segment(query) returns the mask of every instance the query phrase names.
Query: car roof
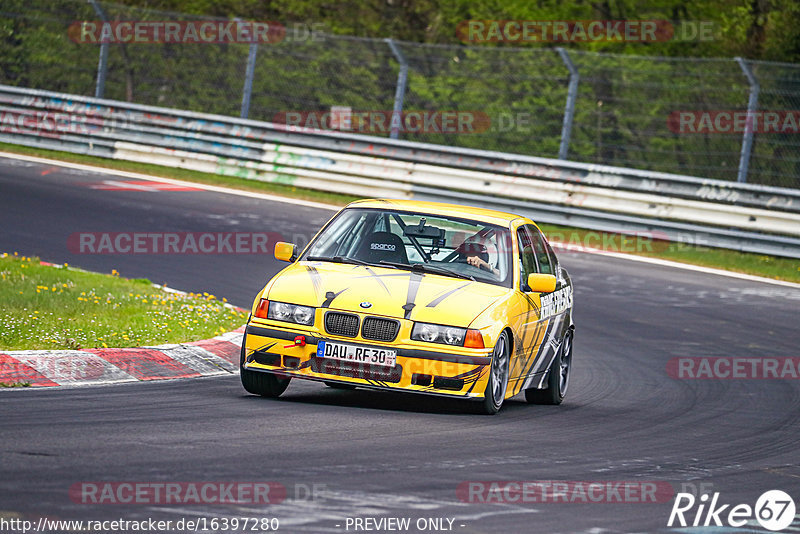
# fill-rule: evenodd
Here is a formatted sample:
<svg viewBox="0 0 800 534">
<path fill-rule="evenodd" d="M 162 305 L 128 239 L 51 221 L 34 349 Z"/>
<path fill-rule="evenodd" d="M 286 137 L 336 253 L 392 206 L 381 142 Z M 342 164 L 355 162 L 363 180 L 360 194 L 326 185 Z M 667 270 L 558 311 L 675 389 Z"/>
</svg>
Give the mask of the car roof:
<svg viewBox="0 0 800 534">
<path fill-rule="evenodd" d="M 434 215 L 450 216 L 508 227 L 517 219 L 527 219 L 519 215 L 505 212 L 469 206 L 434 202 L 390 199 L 367 199 L 351 202 L 347 207 L 386 209 L 395 209 L 403 211 L 416 211 Z"/>
</svg>

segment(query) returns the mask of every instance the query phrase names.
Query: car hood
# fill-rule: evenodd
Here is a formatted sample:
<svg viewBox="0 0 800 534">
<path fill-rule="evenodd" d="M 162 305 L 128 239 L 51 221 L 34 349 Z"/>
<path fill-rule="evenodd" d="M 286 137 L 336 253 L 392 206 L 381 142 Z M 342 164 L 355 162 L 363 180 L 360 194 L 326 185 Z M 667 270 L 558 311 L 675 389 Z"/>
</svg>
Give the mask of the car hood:
<svg viewBox="0 0 800 534">
<path fill-rule="evenodd" d="M 434 274 L 372 266 L 300 261 L 290 266 L 276 276 L 268 287 L 268 294 L 263 296 L 270 300 L 378 315 L 466 327 L 485 309 L 510 290 L 504 287 Z M 365 308 L 362 303 L 372 304 Z"/>
</svg>

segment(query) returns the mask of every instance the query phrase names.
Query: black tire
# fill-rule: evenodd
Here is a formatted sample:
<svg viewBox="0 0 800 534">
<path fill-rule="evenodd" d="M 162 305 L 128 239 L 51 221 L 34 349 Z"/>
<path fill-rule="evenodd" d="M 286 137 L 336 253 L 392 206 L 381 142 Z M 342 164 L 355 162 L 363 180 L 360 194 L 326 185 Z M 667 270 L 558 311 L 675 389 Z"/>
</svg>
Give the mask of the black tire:
<svg viewBox="0 0 800 534">
<path fill-rule="evenodd" d="M 560 347 L 551 365 L 547 379 L 547 387 L 543 389 L 530 388 L 525 390 L 525 398 L 528 403 L 547 405 L 557 405 L 561 404 L 567 392 L 572 365 L 572 331 L 570 330 L 565 335 Z"/>
<path fill-rule="evenodd" d="M 244 337 L 242 343 L 242 347 L 240 355 L 240 376 L 243 387 L 249 393 L 266 397 L 275 398 L 279 397 L 287 388 L 291 379 L 289 378 L 281 378 L 272 373 L 266 372 L 248 370 L 244 367 L 245 351 L 245 343 L 246 337 Z"/>
<path fill-rule="evenodd" d="M 489 372 L 489 378 L 486 389 L 484 393 L 484 399 L 480 404 L 480 412 L 489 415 L 495 415 L 501 408 L 503 404 L 507 388 L 508 383 L 510 352 L 510 344 L 507 332 L 503 331 L 498 338 L 492 354 L 492 360 Z"/>
<path fill-rule="evenodd" d="M 325 385 L 333 389 L 344 390 L 352 390 L 356 389 L 356 386 L 352 385 L 333 382 L 324 382 Z"/>
</svg>

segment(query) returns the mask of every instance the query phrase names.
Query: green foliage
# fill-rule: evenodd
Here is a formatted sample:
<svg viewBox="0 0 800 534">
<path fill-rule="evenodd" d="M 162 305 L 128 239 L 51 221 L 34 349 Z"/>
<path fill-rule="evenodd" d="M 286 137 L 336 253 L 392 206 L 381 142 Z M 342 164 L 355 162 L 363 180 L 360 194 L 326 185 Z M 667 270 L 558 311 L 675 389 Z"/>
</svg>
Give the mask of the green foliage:
<svg viewBox="0 0 800 534">
<path fill-rule="evenodd" d="M 403 139 L 548 157 L 558 156 L 569 74 L 551 43 L 461 43 L 455 29 L 464 20 L 665 20 L 674 25 L 676 38 L 650 43 L 612 41 L 563 43 L 581 75 L 568 159 L 735 181 L 741 146 L 741 135 L 678 134 L 667 128 L 670 113 L 683 110 L 745 110 L 750 88 L 733 56 L 769 61 L 800 62 L 800 5 L 794 0 L 649 0 L 562 1 L 484 0 L 345 0 L 338 2 L 315 0 L 126 0 L 102 5 L 109 20 L 176 20 L 209 17 L 280 21 L 290 30 L 284 42 L 258 46 L 249 118 L 273 122 L 286 111 L 325 112 L 332 106 L 345 106 L 357 111 L 391 111 L 400 65 L 382 38 L 393 37 L 410 65 L 404 109 L 479 112 L 490 116 L 491 128 L 477 133 L 401 133 Z M 116 100 L 235 116 L 239 115 L 249 46 L 245 44 L 111 44 L 105 96 Z M 0 83 L 80 94 L 94 93 L 99 46 L 70 41 L 66 30 L 73 21 L 98 19 L 84 0 L 5 0 L 0 11 Z M 750 182 L 800 187 L 800 145 L 795 134 L 756 134 L 751 161 Z M 761 86 L 760 110 L 800 110 L 800 66 L 752 62 Z M 694 35 L 701 23 L 712 30 L 708 39 Z"/>
<path fill-rule="evenodd" d="M 800 4 L 793 0 L 606 0 L 602 2 L 549 0 L 528 1 L 520 0 L 454 0 L 444 1 L 422 0 L 344 0 L 336 2 L 311 0 L 121 0 L 123 5 L 201 15 L 302 23 L 320 22 L 334 34 L 381 38 L 387 37 L 414 42 L 459 44 L 455 29 L 459 22 L 470 19 L 489 20 L 667 20 L 678 26 L 687 22 L 713 22 L 715 38 L 711 41 L 677 40 L 648 44 L 602 42 L 574 45 L 581 50 L 653 55 L 714 57 L 740 55 L 749 58 L 793 62 L 800 61 Z"/>
</svg>

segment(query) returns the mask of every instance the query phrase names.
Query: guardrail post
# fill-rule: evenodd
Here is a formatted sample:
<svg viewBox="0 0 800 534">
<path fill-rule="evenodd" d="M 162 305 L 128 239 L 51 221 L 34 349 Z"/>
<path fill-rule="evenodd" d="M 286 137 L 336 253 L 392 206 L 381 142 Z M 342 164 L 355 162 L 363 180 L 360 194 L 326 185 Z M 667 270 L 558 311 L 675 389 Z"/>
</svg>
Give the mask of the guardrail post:
<svg viewBox="0 0 800 534">
<path fill-rule="evenodd" d="M 570 74 L 566 104 L 564 113 L 558 159 L 566 160 L 567 156 L 570 140 L 578 87 L 580 77 L 577 69 L 565 49 L 561 47 L 557 47 L 556 49 Z"/>
<path fill-rule="evenodd" d="M 753 117 L 757 109 L 760 86 L 755 76 L 749 66 L 743 58 L 739 57 L 734 57 L 748 80 L 750 87 L 748 102 L 747 119 L 743 136 L 737 179 L 738 182 L 743 183 L 747 182 L 747 177 L 749 166 L 749 162 L 752 149 L 754 124 Z"/>
<path fill-rule="evenodd" d="M 95 92 L 95 98 L 103 98 L 105 82 L 107 75 L 109 42 L 103 42 L 100 46 L 100 52 L 99 56 Z M 96 0 L 89 0 L 92 5 L 95 12 L 104 24 L 108 22 L 104 12 Z"/>
<path fill-rule="evenodd" d="M 240 113 L 240 118 L 248 118 L 251 99 L 255 65 L 257 55 L 258 43 L 252 40 L 249 47 L 245 76 Z"/>
<path fill-rule="evenodd" d="M 404 98 L 407 83 L 408 65 L 403 54 L 390 37 L 385 40 L 400 65 L 396 88 L 391 124 L 390 138 L 397 139 L 399 135 L 399 128 L 402 123 L 402 114 Z"/>
</svg>

